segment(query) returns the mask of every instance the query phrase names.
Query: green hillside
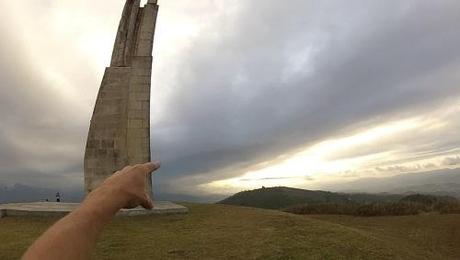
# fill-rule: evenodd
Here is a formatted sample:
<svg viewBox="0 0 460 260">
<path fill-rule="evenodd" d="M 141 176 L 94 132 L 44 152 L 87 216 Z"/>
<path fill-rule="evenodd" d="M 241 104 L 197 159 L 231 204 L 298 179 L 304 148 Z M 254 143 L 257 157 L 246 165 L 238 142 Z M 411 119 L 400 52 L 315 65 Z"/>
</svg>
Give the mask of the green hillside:
<svg viewBox="0 0 460 260">
<path fill-rule="evenodd" d="M 409 195 L 405 197 L 400 200 L 402 202 L 407 202 L 418 203 L 427 205 L 431 205 L 439 203 L 457 203 L 458 201 L 456 198 L 448 196 L 436 196 L 432 195 L 412 194 L 414 195 Z"/>
<path fill-rule="evenodd" d="M 98 244 L 93 259 L 315 259 L 453 259 L 460 254 L 460 217 L 456 215 L 438 215 L 385 218 L 334 218 L 317 216 L 316 218 L 289 214 L 277 211 L 222 205 L 187 204 L 191 213 L 187 215 L 120 218 L 115 220 L 107 227 Z M 0 260 L 18 259 L 23 251 L 30 245 L 35 238 L 55 221 L 51 219 L 31 218 L 5 218 L 0 220 Z"/>
<path fill-rule="evenodd" d="M 314 203 L 316 204 L 323 203 L 362 203 L 383 202 L 381 201 L 390 202 L 397 201 L 403 197 L 402 195 L 376 194 L 352 194 L 338 193 L 323 191 L 315 191 L 283 187 L 274 187 L 272 188 L 265 188 L 241 192 L 219 202 L 219 204 L 234 205 L 270 209 L 280 209 L 295 205 Z"/>
<path fill-rule="evenodd" d="M 406 251 L 417 252 L 426 252 L 425 256 L 411 257 L 415 259 L 460 259 L 460 214 L 454 214 L 442 215 L 436 214 L 425 214 L 414 216 L 382 217 L 361 217 L 328 215 L 319 215 L 311 217 L 321 220 L 361 230 L 372 235 L 375 239 L 379 239 L 383 241 L 391 241 L 400 248 L 405 248 Z"/>
</svg>

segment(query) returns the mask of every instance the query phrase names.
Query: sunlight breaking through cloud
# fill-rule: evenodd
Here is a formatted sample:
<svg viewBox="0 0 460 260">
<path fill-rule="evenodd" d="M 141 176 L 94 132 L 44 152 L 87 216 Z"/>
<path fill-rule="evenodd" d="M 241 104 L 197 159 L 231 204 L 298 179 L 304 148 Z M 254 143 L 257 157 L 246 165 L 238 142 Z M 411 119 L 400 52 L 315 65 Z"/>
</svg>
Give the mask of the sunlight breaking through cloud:
<svg viewBox="0 0 460 260">
<path fill-rule="evenodd" d="M 423 137 L 421 132 L 428 131 L 432 135 L 446 130 L 449 125 L 448 117 L 454 117 L 460 113 L 459 106 L 455 105 L 448 108 L 444 108 L 427 115 L 396 121 L 388 122 L 348 136 L 334 138 L 325 140 L 289 155 L 284 155 L 277 159 L 254 166 L 255 170 L 249 170 L 239 177 L 211 182 L 201 186 L 206 190 L 218 190 L 224 193 L 229 193 L 244 189 L 252 189 L 264 186 L 285 186 L 302 188 L 309 187 L 319 188 L 321 183 L 347 178 L 358 178 L 376 176 L 383 177 L 396 174 L 442 168 L 447 165 L 453 166 L 458 164 L 458 157 L 447 157 L 435 154 L 421 158 L 417 158 L 410 148 L 411 138 Z M 453 154 L 460 152 L 460 148 L 447 152 Z M 358 152 L 362 149 L 368 151 L 362 155 Z"/>
</svg>

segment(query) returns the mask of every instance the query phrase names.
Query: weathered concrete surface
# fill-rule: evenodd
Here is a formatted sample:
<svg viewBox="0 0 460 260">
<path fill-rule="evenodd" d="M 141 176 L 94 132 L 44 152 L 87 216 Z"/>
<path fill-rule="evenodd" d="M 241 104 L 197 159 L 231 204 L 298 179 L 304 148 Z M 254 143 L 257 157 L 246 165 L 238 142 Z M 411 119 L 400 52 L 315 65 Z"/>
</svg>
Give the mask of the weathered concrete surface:
<svg viewBox="0 0 460 260">
<path fill-rule="evenodd" d="M 95 189 L 104 180 L 118 170 L 127 165 L 133 165 L 150 161 L 150 102 L 151 86 L 152 54 L 154 35 L 158 10 L 157 1 L 151 0 L 141 9 L 139 0 L 127 0 L 123 12 L 119 26 L 112 56 L 111 67 L 106 69 L 98 95 L 90 126 L 86 147 L 84 163 L 85 177 L 85 191 L 88 193 Z M 151 179 L 149 175 L 148 179 L 149 185 L 148 189 L 151 194 Z"/>
<path fill-rule="evenodd" d="M 0 205 L 1 217 L 26 216 L 29 217 L 60 217 L 64 216 L 78 207 L 79 203 L 65 203 L 43 202 L 37 202 L 35 203 L 27 203 L 5 204 Z M 153 210 L 146 210 L 142 208 L 128 209 L 124 209 L 117 213 L 117 216 L 129 216 L 152 215 L 182 214 L 188 213 L 188 209 L 185 207 L 171 202 L 159 201 L 155 201 Z"/>
</svg>

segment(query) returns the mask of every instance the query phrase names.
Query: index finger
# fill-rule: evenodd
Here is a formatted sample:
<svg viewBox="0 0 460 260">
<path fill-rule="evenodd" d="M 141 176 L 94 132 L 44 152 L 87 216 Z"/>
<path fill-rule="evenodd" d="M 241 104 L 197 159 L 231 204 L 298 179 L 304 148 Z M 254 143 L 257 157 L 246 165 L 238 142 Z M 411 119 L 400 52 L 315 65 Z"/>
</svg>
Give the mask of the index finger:
<svg viewBox="0 0 460 260">
<path fill-rule="evenodd" d="M 153 162 L 149 162 L 142 165 L 143 167 L 147 169 L 148 172 L 146 173 L 151 173 L 156 170 L 160 168 L 160 163 L 159 161 L 155 161 Z"/>
</svg>

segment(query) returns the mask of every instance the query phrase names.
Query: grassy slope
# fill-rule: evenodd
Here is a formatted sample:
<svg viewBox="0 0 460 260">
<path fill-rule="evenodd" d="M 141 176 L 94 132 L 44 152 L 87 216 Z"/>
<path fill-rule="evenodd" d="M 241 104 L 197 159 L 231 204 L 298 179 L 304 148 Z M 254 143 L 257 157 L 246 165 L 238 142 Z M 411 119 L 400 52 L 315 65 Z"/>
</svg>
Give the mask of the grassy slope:
<svg viewBox="0 0 460 260">
<path fill-rule="evenodd" d="M 427 251 L 437 259 L 460 259 L 460 215 L 456 214 L 447 215 L 429 214 L 416 216 L 384 217 L 373 217 L 369 218 L 363 217 L 341 216 L 327 215 L 329 216 L 311 216 L 314 218 L 362 230 L 371 234 L 378 239 L 394 241 L 395 244 L 402 248 L 413 251 Z"/>
<path fill-rule="evenodd" d="M 94 259 L 214 259 L 218 258 L 231 259 L 396 259 L 431 259 L 440 258 L 441 254 L 417 245 L 417 241 L 405 240 L 399 235 L 394 237 L 391 230 L 366 228 L 344 221 L 345 225 L 328 222 L 329 221 L 341 223 L 335 219 L 325 221 L 309 217 L 293 215 L 275 211 L 220 205 L 185 204 L 190 208 L 190 214 L 182 216 L 168 216 L 121 218 L 114 221 L 107 227 L 95 251 Z M 0 259 L 18 259 L 21 254 L 34 239 L 51 224 L 54 220 L 23 218 L 0 218 Z M 422 227 L 425 219 L 420 219 Z M 434 219 L 427 219 L 430 223 Z M 458 238 L 458 231 L 454 236 Z"/>
</svg>

